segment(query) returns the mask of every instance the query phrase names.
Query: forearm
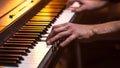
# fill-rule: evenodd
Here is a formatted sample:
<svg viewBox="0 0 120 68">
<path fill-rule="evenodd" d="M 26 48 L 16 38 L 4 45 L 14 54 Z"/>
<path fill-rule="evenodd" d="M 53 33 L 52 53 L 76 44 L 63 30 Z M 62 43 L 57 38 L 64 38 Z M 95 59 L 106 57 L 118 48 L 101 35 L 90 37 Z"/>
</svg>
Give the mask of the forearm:
<svg viewBox="0 0 120 68">
<path fill-rule="evenodd" d="M 108 23 L 94 25 L 92 29 L 94 34 L 96 35 L 94 35 L 97 40 L 120 40 L 120 21 L 113 21 L 111 22 L 106 22 Z"/>
</svg>

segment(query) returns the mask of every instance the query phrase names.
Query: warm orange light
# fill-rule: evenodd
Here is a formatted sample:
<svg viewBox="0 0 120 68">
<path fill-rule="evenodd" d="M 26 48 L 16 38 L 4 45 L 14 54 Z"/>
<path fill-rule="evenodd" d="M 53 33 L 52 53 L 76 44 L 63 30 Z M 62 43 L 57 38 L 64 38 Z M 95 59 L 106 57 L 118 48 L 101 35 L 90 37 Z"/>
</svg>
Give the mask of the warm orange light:
<svg viewBox="0 0 120 68">
<path fill-rule="evenodd" d="M 27 12 L 29 9 L 36 5 L 35 4 L 39 3 L 41 0 L 34 0 L 34 2 L 31 3 L 32 0 L 26 0 L 18 6 L 16 7 L 12 11 L 6 14 L 5 15 L 3 14 L 0 16 L 1 17 L 0 19 L 0 31 L 3 29 L 7 26 L 13 23 L 15 20 L 22 16 L 24 13 Z M 11 15 L 14 17 L 10 18 Z M 15 1 L 19 1 L 19 0 L 15 0 Z M 8 7 L 11 6 L 9 5 Z M 14 5 L 13 3 L 12 5 Z M 4 15 L 3 17 L 2 15 Z M 15 2 L 16 3 L 16 2 Z M 9 4 L 9 3 L 8 3 Z M 2 16 L 2 17 L 1 16 Z"/>
</svg>

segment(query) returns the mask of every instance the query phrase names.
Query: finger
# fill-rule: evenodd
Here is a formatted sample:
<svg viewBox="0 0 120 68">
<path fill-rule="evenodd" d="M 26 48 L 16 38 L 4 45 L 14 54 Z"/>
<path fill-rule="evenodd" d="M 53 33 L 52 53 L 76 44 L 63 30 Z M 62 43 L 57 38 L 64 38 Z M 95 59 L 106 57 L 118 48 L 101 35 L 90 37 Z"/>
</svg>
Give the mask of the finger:
<svg viewBox="0 0 120 68">
<path fill-rule="evenodd" d="M 62 23 L 64 24 L 57 24 L 59 25 L 53 24 L 53 28 L 52 26 L 53 29 L 65 26 L 68 24 L 66 23 Z"/>
<path fill-rule="evenodd" d="M 47 40 L 47 44 L 53 44 L 56 40 L 60 40 L 59 39 L 70 35 L 70 31 L 68 30 L 69 31 L 64 31 L 59 33 L 53 37 Z"/>
<path fill-rule="evenodd" d="M 52 30 L 52 31 L 47 38 L 48 39 L 52 38 L 53 37 L 57 34 L 64 31 L 68 30 L 68 28 L 66 27 L 61 27 L 57 28 Z"/>
<path fill-rule="evenodd" d="M 73 10 L 76 12 L 81 12 L 88 9 L 87 8 L 85 5 L 81 5 L 81 6 Z"/>
<path fill-rule="evenodd" d="M 64 41 L 59 45 L 62 47 L 64 47 L 65 46 L 75 39 L 77 37 L 74 35 L 69 36 L 65 41 Z"/>
<path fill-rule="evenodd" d="M 61 25 L 54 26 L 51 32 L 47 38 L 48 39 L 52 38 L 52 37 L 61 32 L 64 31 L 68 30 L 68 28 L 69 27 L 65 26 L 65 24 L 61 24 Z"/>
<path fill-rule="evenodd" d="M 68 8 L 76 1 L 74 0 L 68 0 L 66 6 Z"/>
<path fill-rule="evenodd" d="M 51 33 L 55 33 L 55 34 L 59 33 L 63 31 L 65 31 L 69 29 L 67 26 L 62 26 L 64 27 L 58 27 L 60 28 L 53 29 Z"/>
</svg>

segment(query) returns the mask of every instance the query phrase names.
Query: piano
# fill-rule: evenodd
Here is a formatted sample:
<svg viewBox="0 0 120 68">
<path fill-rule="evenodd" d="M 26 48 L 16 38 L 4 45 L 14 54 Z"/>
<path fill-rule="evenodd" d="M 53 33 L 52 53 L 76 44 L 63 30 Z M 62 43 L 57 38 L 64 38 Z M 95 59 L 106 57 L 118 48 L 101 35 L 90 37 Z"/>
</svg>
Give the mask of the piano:
<svg viewBox="0 0 120 68">
<path fill-rule="evenodd" d="M 54 44 L 56 45 L 50 45 L 48 46 L 45 41 L 47 36 L 48 36 L 52 28 L 52 25 L 57 24 L 61 24 L 61 22 L 70 22 L 75 13 L 69 10 L 64 10 L 65 6 L 66 0 L 26 0 L 1 0 L 0 5 L 0 45 L 0 68 L 52 68 L 54 67 L 56 62 L 57 62 L 58 55 L 61 55 L 58 53 L 62 53 L 62 51 L 64 48 L 59 47 L 59 41 Z M 61 20 L 65 18 L 68 18 L 64 20 Z"/>
<path fill-rule="evenodd" d="M 75 16 L 75 13 L 69 10 L 65 10 L 65 4 L 66 4 L 66 0 L 2 0 L 0 1 L 0 68 L 54 68 L 61 54 L 63 53 L 64 48 L 62 48 L 58 46 L 59 45 L 59 41 L 56 42 L 54 45 L 46 45 L 46 42 L 45 42 L 46 38 L 49 34 L 51 30 L 53 25 L 65 23 L 64 22 L 69 22 L 69 21 L 72 21 L 74 18 L 73 17 Z M 106 41 L 101 43 L 101 42 L 93 42 L 93 43 L 80 43 L 81 46 L 75 46 L 76 48 L 74 48 L 74 50 L 78 50 L 74 52 L 78 52 L 78 55 L 77 55 L 77 65 L 78 65 L 78 68 L 89 68 L 91 66 L 92 68 L 94 68 L 95 64 L 93 63 L 93 66 L 92 66 L 92 62 L 96 61 L 97 58 L 97 62 L 99 62 L 98 57 L 99 59 L 106 59 L 106 56 L 107 58 L 111 58 L 111 57 L 108 56 L 114 56 L 114 54 L 116 55 L 116 52 L 118 53 L 119 52 L 119 49 L 116 51 L 114 44 L 113 44 L 114 42 L 111 42 L 110 44 L 108 40 L 108 43 L 105 43 Z M 92 12 L 92 13 L 85 12 L 86 15 L 82 16 L 82 19 L 81 16 L 82 14 L 79 15 L 77 18 L 77 19 L 79 19 L 79 22 L 83 22 L 84 24 L 88 24 L 88 20 L 90 22 L 93 23 L 93 22 L 100 22 L 103 21 L 103 19 L 105 19 L 106 18 L 106 15 L 108 15 L 107 19 L 105 21 L 109 21 L 110 18 L 108 18 L 109 17 L 109 14 L 110 14 L 110 16 L 114 16 L 114 14 L 111 15 L 111 12 L 109 14 L 106 14 L 106 9 L 101 11 L 97 11 L 97 15 L 96 15 L 96 12 Z M 100 66 L 100 67 L 102 67 L 101 65 L 98 64 L 98 65 L 96 64 L 97 68 Z M 72 61 L 72 64 L 69 67 L 74 65 L 74 62 Z M 117 43 L 115 42 L 115 45 L 117 44 L 118 47 L 119 47 L 118 42 Z M 102 14 L 99 14 L 100 12 L 103 12 Z M 119 19 L 120 18 L 119 16 L 116 19 Z M 97 48 L 100 48 L 100 50 L 97 50 Z M 76 59 L 76 56 L 73 59 Z M 111 19 L 113 19 L 113 17 L 111 17 Z M 104 65 L 107 65 L 103 63 L 104 64 L 103 67 L 104 67 Z M 113 63 L 111 64 L 112 67 L 112 64 L 115 65 Z M 68 58 L 70 57 L 70 54 Z M 112 58 L 113 60 L 115 59 L 113 59 L 114 57 Z M 108 63 L 108 62 L 105 62 L 105 63 Z M 113 6 L 112 8 L 114 8 Z M 96 16 L 98 16 L 97 18 Z M 95 25 L 96 23 L 94 23 Z M 104 58 L 103 56 L 105 56 Z M 105 18 L 104 15 L 105 15 Z M 89 17 L 89 20 L 88 17 Z M 71 54 L 74 55 L 74 54 Z M 71 47 L 73 49 L 73 48 Z"/>
</svg>

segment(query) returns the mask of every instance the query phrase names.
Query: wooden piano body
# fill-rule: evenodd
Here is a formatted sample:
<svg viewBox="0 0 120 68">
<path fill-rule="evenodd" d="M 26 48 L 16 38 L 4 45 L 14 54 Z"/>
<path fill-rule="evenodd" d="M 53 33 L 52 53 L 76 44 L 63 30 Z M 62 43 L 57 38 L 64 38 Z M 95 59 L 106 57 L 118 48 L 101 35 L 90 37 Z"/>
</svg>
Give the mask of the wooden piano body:
<svg viewBox="0 0 120 68">
<path fill-rule="evenodd" d="M 51 26 L 51 25 L 54 21 L 59 15 L 61 13 L 65 6 L 65 1 L 57 0 L 18 0 L 2 0 L 0 7 L 2 7 L 1 11 L 0 12 L 0 51 L 0 67 L 5 68 L 50 68 L 55 66 L 59 52 L 60 54 L 63 48 L 56 47 L 49 45 L 51 46 L 47 46 L 45 41 L 46 37 L 47 31 Z M 44 36 L 42 40 L 42 38 L 43 34 Z M 28 60 L 26 63 L 26 59 Z"/>
</svg>

